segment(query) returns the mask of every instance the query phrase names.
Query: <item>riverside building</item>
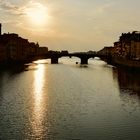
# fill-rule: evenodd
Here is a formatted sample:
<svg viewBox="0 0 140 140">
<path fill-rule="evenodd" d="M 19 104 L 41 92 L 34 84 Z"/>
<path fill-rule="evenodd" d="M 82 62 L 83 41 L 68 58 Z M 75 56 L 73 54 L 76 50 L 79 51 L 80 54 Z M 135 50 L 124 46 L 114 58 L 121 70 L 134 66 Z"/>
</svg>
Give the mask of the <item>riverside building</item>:
<svg viewBox="0 0 140 140">
<path fill-rule="evenodd" d="M 30 42 L 29 43 L 28 39 L 25 39 L 21 37 L 17 34 L 13 33 L 6 33 L 2 34 L 1 29 L 2 31 L 2 26 L 0 23 L 0 61 L 1 63 L 7 61 L 5 62 L 14 61 L 26 61 L 28 58 L 42 54 L 41 55 L 45 54 L 44 55 L 48 52 L 48 48 L 46 47 L 39 47 L 39 45 L 38 43 Z"/>
</svg>

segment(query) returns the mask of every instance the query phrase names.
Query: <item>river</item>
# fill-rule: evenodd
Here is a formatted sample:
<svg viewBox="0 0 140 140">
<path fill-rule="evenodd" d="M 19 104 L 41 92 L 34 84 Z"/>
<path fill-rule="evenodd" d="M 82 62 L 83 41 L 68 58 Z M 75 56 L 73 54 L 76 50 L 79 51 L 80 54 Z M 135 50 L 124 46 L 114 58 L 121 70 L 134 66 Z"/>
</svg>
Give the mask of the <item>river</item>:
<svg viewBox="0 0 140 140">
<path fill-rule="evenodd" d="M 81 60 L 75 58 L 71 59 L 65 58 L 61 58 L 58 64 L 50 64 L 50 60 L 42 60 L 26 65 L 23 67 L 18 67 L 0 71 L 0 140 L 138 140 L 140 137 L 140 81 L 140 72 L 132 72 L 109 65 L 98 59 L 89 59 L 89 66 L 82 66 L 74 63 Z"/>
</svg>

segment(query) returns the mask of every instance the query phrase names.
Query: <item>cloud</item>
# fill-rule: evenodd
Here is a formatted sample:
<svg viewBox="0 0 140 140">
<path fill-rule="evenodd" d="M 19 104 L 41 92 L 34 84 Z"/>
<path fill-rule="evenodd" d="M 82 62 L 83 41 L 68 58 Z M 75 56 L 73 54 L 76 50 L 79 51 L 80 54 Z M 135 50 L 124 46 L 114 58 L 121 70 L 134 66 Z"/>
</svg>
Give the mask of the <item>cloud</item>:
<svg viewBox="0 0 140 140">
<path fill-rule="evenodd" d="M 13 9 L 17 9 L 18 7 L 6 1 L 4 1 L 0 0 L 0 4 L 1 8 L 6 10 Z"/>
<path fill-rule="evenodd" d="M 2 12 L 7 12 L 7 13 L 16 15 L 20 15 L 24 14 L 21 8 L 16 5 L 13 4 L 7 1 L 1 0 L 0 1 L 0 9 L 4 11 Z"/>
<path fill-rule="evenodd" d="M 40 7 L 41 4 L 37 2 L 29 1 L 28 3 L 23 6 L 19 6 L 12 3 L 8 1 L 4 0 L 0 0 L 0 11 L 1 9 L 4 13 L 5 12 L 9 14 L 16 15 L 26 15 L 26 11 L 25 13 L 26 9 L 27 9 L 32 6 Z"/>
<path fill-rule="evenodd" d="M 32 1 L 32 0 L 27 3 L 23 6 L 19 6 L 11 3 L 11 2 L 4 0 L 0 0 L 0 10 L 4 10 L 2 11 L 5 12 L 9 14 L 18 15 L 26 15 L 27 14 L 26 11 L 34 7 L 37 8 L 42 8 L 42 4 L 41 4 L 38 2 L 36 2 Z"/>
</svg>

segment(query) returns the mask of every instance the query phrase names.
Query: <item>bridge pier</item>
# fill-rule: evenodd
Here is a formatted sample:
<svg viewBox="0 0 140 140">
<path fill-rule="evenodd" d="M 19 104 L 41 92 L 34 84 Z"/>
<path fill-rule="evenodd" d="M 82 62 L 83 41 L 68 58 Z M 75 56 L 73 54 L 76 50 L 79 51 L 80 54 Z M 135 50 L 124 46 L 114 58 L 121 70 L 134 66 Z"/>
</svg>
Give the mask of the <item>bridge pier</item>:
<svg viewBox="0 0 140 140">
<path fill-rule="evenodd" d="M 81 64 L 88 64 L 88 58 L 84 57 L 80 58 L 81 60 Z"/>
<path fill-rule="evenodd" d="M 58 59 L 60 58 L 56 57 L 52 57 L 51 60 L 51 64 L 58 64 Z"/>
</svg>

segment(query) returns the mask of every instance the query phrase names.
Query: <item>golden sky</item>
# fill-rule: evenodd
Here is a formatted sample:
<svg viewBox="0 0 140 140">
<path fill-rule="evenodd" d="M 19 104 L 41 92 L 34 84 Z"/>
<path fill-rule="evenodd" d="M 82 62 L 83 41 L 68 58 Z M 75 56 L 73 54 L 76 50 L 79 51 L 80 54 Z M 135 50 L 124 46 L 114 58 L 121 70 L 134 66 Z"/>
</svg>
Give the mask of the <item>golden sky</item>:
<svg viewBox="0 0 140 140">
<path fill-rule="evenodd" d="M 82 51 L 95 50 L 99 50 L 105 46 L 109 46 L 113 44 L 113 42 L 117 41 L 121 33 L 124 32 L 135 31 L 133 30 L 140 31 L 140 21 L 139 16 L 140 10 L 139 6 L 140 4 L 140 0 L 0 0 L 0 21 L 3 25 L 3 32 L 18 33 L 21 37 L 29 39 L 29 41 L 39 42 L 40 46 L 48 46 L 49 49 L 56 50 Z"/>
</svg>

